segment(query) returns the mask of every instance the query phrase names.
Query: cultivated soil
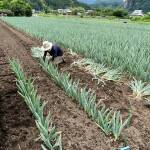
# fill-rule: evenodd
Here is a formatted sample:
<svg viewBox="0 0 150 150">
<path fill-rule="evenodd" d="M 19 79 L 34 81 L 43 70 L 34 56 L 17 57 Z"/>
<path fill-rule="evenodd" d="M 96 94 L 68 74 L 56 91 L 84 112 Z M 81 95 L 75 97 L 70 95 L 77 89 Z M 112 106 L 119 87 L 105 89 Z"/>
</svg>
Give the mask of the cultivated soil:
<svg viewBox="0 0 150 150">
<path fill-rule="evenodd" d="M 64 91 L 54 84 L 53 80 L 44 73 L 37 60 L 33 59 L 31 56 L 30 48 L 34 46 L 36 47 L 41 45 L 41 42 L 21 32 L 10 27 L 2 22 L 0 22 L 0 65 L 2 72 L 0 72 L 0 112 L 1 116 L 0 123 L 0 140 L 0 149 L 21 150 L 40 150 L 39 141 L 35 143 L 35 139 L 38 138 L 38 132 L 35 125 L 34 120 L 23 101 L 18 95 L 14 79 L 15 79 L 9 68 L 8 59 L 13 57 L 19 59 L 26 74 L 36 78 L 35 83 L 39 93 L 42 97 L 42 99 L 48 102 L 45 112 L 46 115 L 50 111 L 52 115 L 54 123 L 59 131 L 62 131 L 62 139 L 64 150 L 114 150 L 126 143 L 131 146 L 132 150 L 150 150 L 150 120 L 149 109 L 143 105 L 142 101 L 136 100 L 131 97 L 131 92 L 127 85 L 123 83 L 106 82 L 106 84 L 97 85 L 97 81 L 92 81 L 92 76 L 87 72 L 77 67 L 70 67 L 72 62 L 80 58 L 79 56 L 73 56 L 65 50 L 65 59 L 67 63 L 59 66 L 60 71 L 71 73 L 71 78 L 75 79 L 80 79 L 80 86 L 82 87 L 86 86 L 96 91 L 97 97 L 97 103 L 104 104 L 108 107 L 113 109 L 120 110 L 124 117 L 127 115 L 129 109 L 131 110 L 133 115 L 130 127 L 124 130 L 120 139 L 118 142 L 113 141 L 112 137 L 106 137 L 104 134 L 91 119 L 87 117 L 86 113 L 70 98 L 66 95 Z"/>
<path fill-rule="evenodd" d="M 27 150 L 40 149 L 40 145 L 39 142 L 35 142 L 35 140 L 38 136 L 38 132 L 36 129 L 35 123 L 31 113 L 27 109 L 26 105 L 20 97 L 17 92 L 15 81 L 15 78 L 9 67 L 8 59 L 7 59 L 3 49 L 0 48 L 0 150 Z M 2 42 L 0 42 L 0 47 L 2 46 Z"/>
</svg>

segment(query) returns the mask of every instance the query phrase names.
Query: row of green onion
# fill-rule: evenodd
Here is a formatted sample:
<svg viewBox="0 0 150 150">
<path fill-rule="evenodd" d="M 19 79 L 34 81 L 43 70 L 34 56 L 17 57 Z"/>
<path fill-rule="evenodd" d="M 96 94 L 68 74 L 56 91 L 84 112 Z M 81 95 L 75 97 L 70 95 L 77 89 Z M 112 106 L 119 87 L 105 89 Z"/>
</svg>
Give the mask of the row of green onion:
<svg viewBox="0 0 150 150">
<path fill-rule="evenodd" d="M 34 86 L 33 84 L 33 80 L 31 77 L 27 79 L 20 65 L 18 60 L 12 59 L 11 61 L 10 59 L 10 64 L 11 68 L 15 74 L 16 78 L 16 84 L 18 89 L 18 93 L 22 96 L 25 102 L 33 114 L 33 115 L 35 118 L 37 127 L 40 132 L 40 139 L 45 143 L 41 145 L 41 146 L 43 150 L 62 150 L 61 133 L 59 132 L 57 132 L 56 127 L 53 125 L 50 113 L 50 111 L 46 118 L 44 115 L 44 110 L 46 103 L 41 101 L 41 98 L 38 94 L 37 96 L 37 91 Z"/>
<path fill-rule="evenodd" d="M 107 135 L 113 135 L 115 140 L 118 140 L 121 134 L 122 129 L 129 124 L 131 117 L 132 116 L 130 112 L 129 115 L 125 121 L 123 123 L 122 117 L 120 113 L 120 111 L 115 111 L 105 107 L 106 106 L 98 107 L 96 104 L 96 94 L 94 91 L 88 90 L 85 88 L 80 88 L 78 84 L 79 84 L 79 82 L 75 82 L 71 79 L 69 74 L 61 73 L 58 70 L 54 65 L 50 63 L 50 65 L 47 60 L 44 62 L 41 58 L 40 63 L 42 67 L 52 78 L 58 86 L 59 86 L 71 97 L 81 106 L 88 115 L 88 116 L 92 118 L 102 130 Z"/>
</svg>

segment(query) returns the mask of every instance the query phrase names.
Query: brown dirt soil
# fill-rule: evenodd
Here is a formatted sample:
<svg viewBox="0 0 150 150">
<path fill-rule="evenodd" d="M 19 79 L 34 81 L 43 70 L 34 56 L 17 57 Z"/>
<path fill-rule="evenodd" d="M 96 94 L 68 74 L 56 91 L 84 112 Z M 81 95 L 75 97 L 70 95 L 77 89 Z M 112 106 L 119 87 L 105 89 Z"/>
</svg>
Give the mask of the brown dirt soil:
<svg viewBox="0 0 150 150">
<path fill-rule="evenodd" d="M 0 140 L 0 149 L 3 150 L 29 150 L 38 149 L 40 148 L 40 144 L 34 141 L 38 136 L 38 132 L 36 129 L 34 119 L 33 119 L 31 114 L 26 107 L 26 105 L 20 97 L 17 92 L 15 81 L 15 78 L 9 67 L 8 60 L 7 62 L 6 57 L 2 49 L 0 49 Z"/>
<path fill-rule="evenodd" d="M 65 59 L 68 64 L 61 65 L 59 69 L 70 73 L 73 79 L 80 79 L 80 83 L 81 87 L 87 85 L 87 87 L 92 89 L 96 91 L 98 101 L 101 100 L 106 106 L 114 108 L 121 111 L 123 115 L 127 115 L 128 109 L 131 109 L 133 114 L 131 125 L 128 129 L 125 129 L 119 142 L 113 142 L 110 137 L 105 137 L 103 133 L 96 126 L 90 119 L 88 119 L 84 112 L 66 96 L 64 92 L 55 85 L 52 80 L 45 75 L 42 71 L 37 62 L 32 59 L 30 55 L 30 51 L 31 46 L 39 46 L 40 42 L 30 37 L 24 33 L 20 32 L 9 27 L 1 23 L 0 28 L 4 30 L 0 30 L 0 41 L 2 41 L 2 45 L 0 45 L 7 55 L 8 58 L 13 57 L 17 57 L 22 61 L 22 65 L 25 70 L 27 74 L 31 75 L 37 78 L 36 81 L 36 86 L 37 84 L 39 94 L 41 94 L 44 100 L 48 101 L 48 105 L 46 111 L 50 110 L 52 114 L 54 122 L 59 130 L 63 131 L 63 141 L 64 149 L 71 150 L 75 149 L 80 150 L 112 150 L 122 145 L 123 142 L 127 142 L 133 150 L 149 150 L 150 144 L 150 122 L 149 109 L 144 106 L 141 101 L 130 99 L 131 92 L 126 85 L 122 83 L 106 82 L 106 85 L 97 85 L 97 83 L 92 81 L 92 76 L 88 73 L 82 70 L 77 67 L 70 67 L 70 64 L 75 60 L 79 58 L 79 56 L 71 56 L 65 49 Z"/>
</svg>

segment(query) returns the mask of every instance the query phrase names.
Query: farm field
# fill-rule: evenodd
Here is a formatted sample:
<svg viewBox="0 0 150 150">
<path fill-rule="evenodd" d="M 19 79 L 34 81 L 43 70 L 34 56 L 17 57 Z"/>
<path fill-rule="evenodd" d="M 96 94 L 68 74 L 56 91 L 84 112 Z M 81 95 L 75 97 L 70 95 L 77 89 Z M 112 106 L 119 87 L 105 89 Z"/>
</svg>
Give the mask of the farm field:
<svg viewBox="0 0 150 150">
<path fill-rule="evenodd" d="M 121 82 L 105 81 L 105 83 L 97 84 L 97 81 L 92 80 L 92 75 L 87 71 L 77 66 L 72 66 L 73 63 L 83 57 L 87 57 L 111 67 L 116 68 L 122 65 L 123 70 L 128 72 L 140 79 L 147 81 L 149 81 L 148 72 L 149 66 L 148 61 L 148 41 L 149 25 L 144 25 L 124 24 L 116 22 L 103 22 L 97 21 L 94 23 L 91 21 L 67 19 L 65 20 L 53 18 L 21 18 L 7 18 L 3 19 L 15 27 L 24 31 L 27 33 L 25 33 L 12 28 L 1 21 L 0 24 L 0 39 L 1 63 L 2 69 L 5 74 L 0 75 L 2 80 L 0 80 L 1 100 L 0 113 L 2 112 L 3 116 L 1 120 L 1 131 L 6 130 L 6 126 L 10 125 L 7 129 L 7 133 L 1 132 L 0 134 L 7 139 L 0 143 L 0 149 L 12 149 L 16 150 L 21 149 L 33 149 L 40 150 L 41 140 L 34 141 L 38 138 L 38 132 L 32 116 L 23 101 L 21 97 L 17 94 L 17 90 L 15 86 L 15 77 L 10 70 L 8 60 L 11 58 L 15 58 L 19 59 L 24 71 L 26 75 L 35 78 L 35 86 L 42 99 L 48 102 L 44 113 L 47 114 L 50 110 L 53 121 L 58 131 L 62 131 L 62 144 L 64 150 L 73 150 L 77 149 L 86 150 L 114 150 L 121 147 L 125 144 L 130 146 L 134 150 L 140 149 L 145 150 L 149 150 L 150 144 L 149 140 L 150 126 L 149 108 L 143 105 L 142 101 L 133 99 L 131 89 L 125 84 Z M 70 78 L 74 81 L 80 80 L 78 87 L 94 90 L 96 94 L 96 105 L 106 105 L 107 108 L 111 108 L 117 111 L 120 111 L 124 121 L 127 117 L 130 110 L 132 114 L 132 118 L 128 127 L 124 128 L 118 140 L 115 142 L 113 136 L 106 136 L 96 124 L 86 113 L 74 99 L 72 96 L 68 96 L 67 92 L 60 88 L 48 74 L 44 72 L 37 59 L 33 58 L 31 52 L 31 48 L 34 47 L 40 46 L 42 43 L 41 39 L 47 39 L 62 44 L 65 48 L 69 48 L 80 55 L 73 55 L 69 50 L 65 49 L 65 59 L 67 63 L 61 65 L 57 68 L 60 73 L 70 73 Z M 4 119 L 12 120 L 8 114 L 9 114 L 13 113 L 14 121 L 9 123 Z M 139 58 L 139 54 L 144 59 L 138 60 L 142 63 L 136 63 L 137 67 L 134 71 L 135 63 Z M 109 29 L 110 24 L 114 28 L 115 32 Z M 15 121 L 15 117 L 18 117 L 18 125 Z M 126 45 L 123 45 L 122 40 L 126 41 Z M 31 128 L 32 130 L 32 134 L 27 131 Z M 11 100 L 10 108 L 7 104 Z M 139 68 L 145 71 L 145 73 L 140 71 Z M 9 98 L 14 96 L 14 101 Z M 26 125 L 27 119 L 30 123 Z M 24 134 L 19 133 L 20 129 Z M 123 48 L 123 53 L 119 50 Z M 129 35 L 133 37 L 129 39 Z M 130 47 L 132 51 L 128 51 Z M 8 109 L 8 113 L 4 111 Z M 20 138 L 16 137 L 20 134 Z M 22 138 L 24 142 L 22 144 Z M 116 32 L 120 35 L 115 34 Z"/>
<path fill-rule="evenodd" d="M 150 25 L 139 24 L 131 23 L 124 24 L 123 22 L 119 21 L 118 22 L 112 21 L 98 21 L 98 19 L 79 19 L 72 18 L 74 19 L 68 18 L 70 19 L 64 18 L 43 18 L 39 17 L 31 18 L 18 18 L 12 17 L 14 18 L 5 18 L 4 20 L 16 27 L 23 30 L 39 39 L 45 39 L 62 44 L 67 48 L 67 47 L 78 53 L 82 54 L 86 57 L 91 58 L 100 63 L 116 68 L 118 68 L 129 73 L 134 76 L 138 79 L 145 81 L 150 81 L 149 71 L 150 65 L 150 61 L 149 57 L 150 55 L 149 51 L 150 43 L 149 44 L 150 36 L 149 38 L 150 30 Z"/>
</svg>

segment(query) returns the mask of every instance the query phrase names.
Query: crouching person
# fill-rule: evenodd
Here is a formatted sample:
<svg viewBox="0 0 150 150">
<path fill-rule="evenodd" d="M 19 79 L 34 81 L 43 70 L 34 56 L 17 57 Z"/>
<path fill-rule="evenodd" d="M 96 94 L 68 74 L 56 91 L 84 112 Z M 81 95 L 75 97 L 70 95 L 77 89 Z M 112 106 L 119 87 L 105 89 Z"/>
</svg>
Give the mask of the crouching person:
<svg viewBox="0 0 150 150">
<path fill-rule="evenodd" d="M 44 41 L 43 44 L 42 49 L 44 50 L 44 54 L 43 58 L 44 62 L 48 53 L 51 57 L 52 55 L 52 59 L 51 59 L 55 64 L 64 63 L 65 63 L 63 56 L 63 50 L 57 45 L 47 41 Z"/>
</svg>

